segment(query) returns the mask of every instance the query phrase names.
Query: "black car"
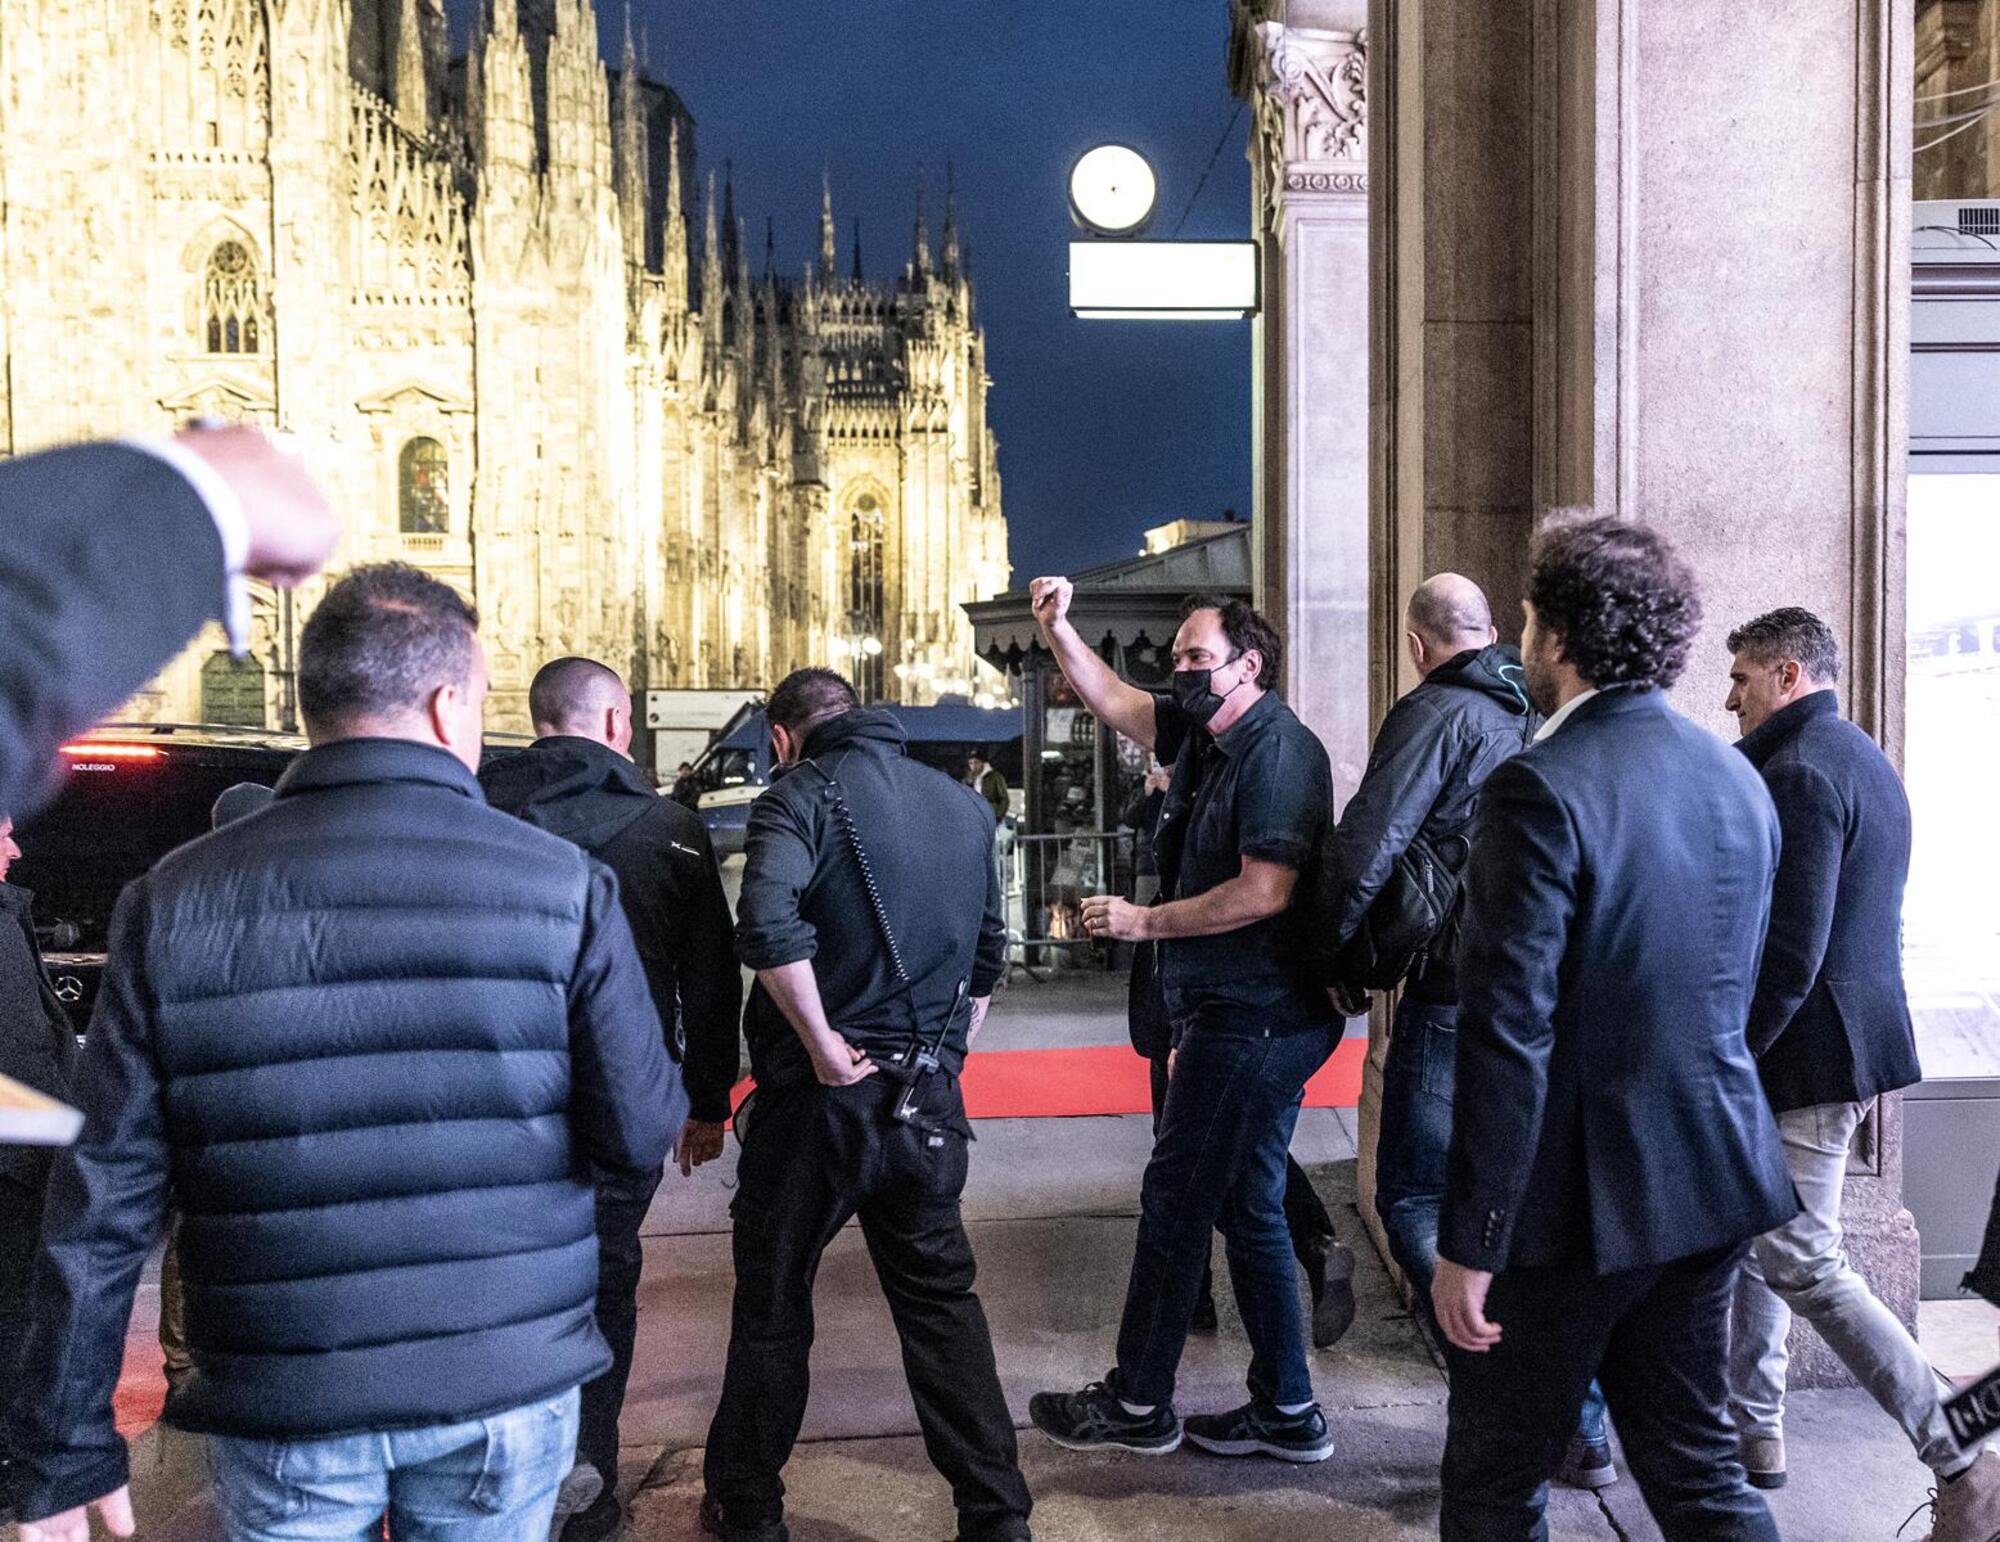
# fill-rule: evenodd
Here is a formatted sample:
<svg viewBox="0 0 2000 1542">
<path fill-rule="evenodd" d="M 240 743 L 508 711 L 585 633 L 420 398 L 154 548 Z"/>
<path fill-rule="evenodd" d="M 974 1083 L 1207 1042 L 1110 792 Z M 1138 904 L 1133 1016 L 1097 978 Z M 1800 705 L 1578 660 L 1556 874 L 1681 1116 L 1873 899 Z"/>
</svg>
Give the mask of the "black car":
<svg viewBox="0 0 2000 1542">
<path fill-rule="evenodd" d="M 35 893 L 35 919 L 52 980 L 78 1030 L 85 1028 L 102 972 L 109 920 L 120 890 L 174 848 L 210 831 L 212 806 L 222 791 L 240 782 L 273 784 L 307 743 L 302 737 L 255 729 L 173 724 L 108 724 L 62 748 L 62 787 L 52 802 L 16 831 L 24 856 L 13 864 L 9 879 Z"/>
</svg>

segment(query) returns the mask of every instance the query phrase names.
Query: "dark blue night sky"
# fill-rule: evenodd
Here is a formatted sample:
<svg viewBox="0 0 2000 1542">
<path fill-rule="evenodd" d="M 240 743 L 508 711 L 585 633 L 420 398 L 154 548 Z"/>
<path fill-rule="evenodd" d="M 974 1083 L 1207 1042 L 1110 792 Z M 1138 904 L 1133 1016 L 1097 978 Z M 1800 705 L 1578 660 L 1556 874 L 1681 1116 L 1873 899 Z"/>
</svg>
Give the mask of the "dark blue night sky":
<svg viewBox="0 0 2000 1542">
<path fill-rule="evenodd" d="M 1144 527 L 1178 517 L 1213 517 L 1226 506 L 1248 515 L 1250 491 L 1250 352 L 1248 323 L 1078 322 L 1066 314 L 1067 168 L 1091 144 L 1116 139 L 1144 150 L 1160 173 L 1161 193 L 1152 235 L 1171 235 L 1237 105 L 1226 88 L 1224 0 L 632 0 L 633 27 L 647 38 L 654 75 L 678 89 L 694 115 L 703 171 L 731 161 L 754 266 L 760 272 L 767 216 L 775 217 L 780 272 L 794 276 L 815 250 L 822 164 L 831 172 L 844 266 L 856 216 L 870 278 L 898 273 L 911 254 L 913 204 L 920 167 L 929 186 L 931 233 L 937 239 L 947 162 L 955 168 L 961 229 L 971 249 L 979 314 L 988 332 L 992 399 L 1017 581 L 1135 553 Z M 1243 237 L 1250 221 L 1244 121 L 1238 117 L 1180 234 L 1191 237 Z M 605 56 L 616 63 L 625 19 L 617 0 L 598 0 Z M 450 0 L 460 39 L 475 0 Z"/>
</svg>

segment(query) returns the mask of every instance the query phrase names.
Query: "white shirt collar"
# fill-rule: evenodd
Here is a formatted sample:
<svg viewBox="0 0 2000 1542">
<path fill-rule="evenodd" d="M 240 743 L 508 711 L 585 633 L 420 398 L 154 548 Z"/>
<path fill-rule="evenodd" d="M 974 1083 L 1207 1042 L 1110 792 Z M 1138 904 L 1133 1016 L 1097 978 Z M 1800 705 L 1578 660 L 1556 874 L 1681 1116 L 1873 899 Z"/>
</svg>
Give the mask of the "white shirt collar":
<svg viewBox="0 0 2000 1542">
<path fill-rule="evenodd" d="M 1535 734 L 1535 743 L 1551 737 L 1583 703 L 1600 694 L 1599 688 L 1592 687 L 1587 689 L 1564 704 L 1542 724 Z"/>
</svg>

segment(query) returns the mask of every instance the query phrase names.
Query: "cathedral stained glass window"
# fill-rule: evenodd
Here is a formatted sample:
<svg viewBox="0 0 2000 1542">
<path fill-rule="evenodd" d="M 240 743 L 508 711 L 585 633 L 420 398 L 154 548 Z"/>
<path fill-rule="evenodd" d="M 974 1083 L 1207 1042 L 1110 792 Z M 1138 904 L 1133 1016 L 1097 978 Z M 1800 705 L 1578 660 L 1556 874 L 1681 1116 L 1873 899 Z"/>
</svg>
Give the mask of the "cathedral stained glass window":
<svg viewBox="0 0 2000 1542">
<path fill-rule="evenodd" d="M 202 323 L 207 352 L 218 354 L 254 354 L 261 351 L 260 316 L 262 308 L 261 283 L 248 249 L 238 240 L 224 240 L 216 246 L 207 263 L 202 293 Z"/>
<path fill-rule="evenodd" d="M 401 452 L 399 464 L 399 527 L 403 534 L 444 534 L 448 528 L 447 459 L 443 446 L 435 439 L 420 437 L 407 441 Z"/>
</svg>

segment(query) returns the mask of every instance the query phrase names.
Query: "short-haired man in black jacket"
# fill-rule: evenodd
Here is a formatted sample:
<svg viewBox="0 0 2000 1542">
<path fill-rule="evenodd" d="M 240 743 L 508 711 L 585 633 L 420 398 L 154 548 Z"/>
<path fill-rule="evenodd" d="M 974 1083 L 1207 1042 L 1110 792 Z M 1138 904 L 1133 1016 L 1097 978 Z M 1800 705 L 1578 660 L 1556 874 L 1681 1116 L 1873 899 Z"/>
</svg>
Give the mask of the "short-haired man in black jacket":
<svg viewBox="0 0 2000 1542">
<path fill-rule="evenodd" d="M 975 1263 L 959 1210 L 971 1139 L 957 1078 L 1005 965 L 1005 935 L 992 847 L 993 811 L 973 790 L 907 757 L 904 730 L 891 713 L 862 708 L 849 682 L 829 670 L 801 669 L 780 683 L 766 706 L 777 760 L 787 769 L 751 807 L 737 934 L 739 958 L 758 974 L 745 1021 L 757 1091 L 737 1120 L 743 1144 L 732 1216 L 736 1286 L 724 1386 L 706 1444 L 703 1525 L 731 1542 L 784 1542 L 782 1470 L 803 1421 L 813 1329 L 811 1286 L 821 1254 L 848 1219 L 857 1217 L 901 1340 L 905 1370 L 929 1457 L 952 1484 L 962 1542 L 1025 1542 L 1031 1505 L 981 1303 L 973 1290 Z M 923 1075 L 914 1048 L 937 1067 Z"/>
<path fill-rule="evenodd" d="M 1743 758 L 1671 709 L 1664 694 L 1682 671 L 1702 614 L 1694 576 L 1662 537 L 1639 522 L 1566 518 L 1544 528 L 1532 553 L 1522 650 L 1529 700 L 1547 716 L 1534 745 L 1495 768 L 1481 790 L 1467 875 L 1460 954 L 1456 1100 L 1432 1306 L 1453 1351 L 1441 1509 L 1442 1542 L 1527 1542 L 1546 1536 L 1545 1488 L 1573 1434 L 1593 1374 L 1600 1380 L 1635 1478 L 1663 1534 L 1677 1542 L 1777 1542 L 1768 1510 L 1746 1481 L 1726 1407 L 1728 1308 L 1744 1244 L 1798 1212 L 1744 1032 L 1779 844 L 1778 820 L 1762 784 Z"/>
<path fill-rule="evenodd" d="M 695 813 L 656 792 L 629 756 L 633 732 L 630 692 L 615 671 L 589 658 L 565 657 L 544 665 L 530 685 L 528 712 L 538 739 L 524 751 L 495 760 L 480 776 L 490 803 L 580 847 L 613 871 L 672 1057 L 680 1065 L 691 1109 L 674 1151 L 684 1174 L 720 1155 L 738 1069 L 741 977 L 731 941 L 732 920 L 707 831 Z M 640 1231 L 663 1172 L 657 1168 L 638 1176 L 608 1170 L 596 1178 L 599 1245 L 598 1325 L 613 1350 L 613 1368 L 583 1388 L 577 1473 L 590 1469 L 602 1484 L 596 1501 L 567 1520 L 564 1542 L 598 1542 L 616 1530 L 623 1514 L 615 1489 L 621 1409 L 632 1363 L 643 1256 Z"/>
<path fill-rule="evenodd" d="M 228 1536 L 369 1535 L 385 1511 L 396 1537 L 535 1536 L 547 1530 L 574 1453 L 579 1388 L 611 1360 L 594 1323 L 597 1249 L 590 1168 L 645 1172 L 661 1162 L 686 1110 L 610 872 L 576 847 L 487 807 L 476 780 L 486 673 L 472 610 L 452 589 L 410 567 L 386 564 L 354 570 L 329 589 L 301 635 L 299 695 L 312 747 L 285 772 L 270 808 L 178 849 L 125 889 L 113 916 L 107 969 L 79 1071 L 82 1136 L 57 1162 L 12 1428 L 25 1542 L 83 1542 L 93 1502 L 117 1531 L 130 1531 L 126 1451 L 111 1406 L 136 1284 L 171 1184 L 176 1199 L 192 1371 L 167 1394 L 164 1421 L 203 1434 Z"/>
<path fill-rule="evenodd" d="M 1732 657 L 1727 705 L 1745 731 L 1737 747 L 1761 773 L 1777 809 L 1783 841 L 1774 884 L 1771 918 L 1749 1016 L 1748 1039 L 1780 1130 L 1788 1169 L 1805 1210 L 1755 1244 L 1736 1300 L 1731 1349 L 1731 1404 L 1752 1483 L 1776 1488 L 1787 1474 L 1782 1433 L 1787 1337 L 1793 1312 L 1803 1315 L 1901 1428 L 1939 1479 L 1934 1542 L 1987 1542 L 2000 1532 L 2000 1456 L 1959 1452 L 1938 1402 L 1936 1373 L 1914 1339 L 1847 1260 L 1840 1214 L 1849 1145 L 1873 1098 L 1915 1084 L 1921 1076 L 1902 972 L 1901 917 L 1911 851 L 1911 811 L 1900 780 L 1881 748 L 1838 711 L 1838 643 L 1823 620 L 1799 607 L 1784 607 L 1746 622 L 1727 638 Z"/>
</svg>

